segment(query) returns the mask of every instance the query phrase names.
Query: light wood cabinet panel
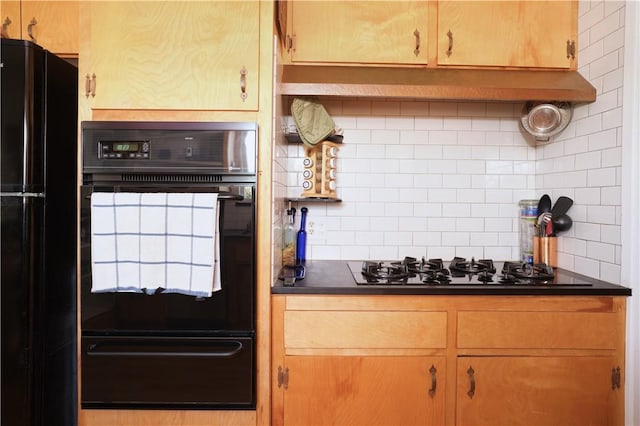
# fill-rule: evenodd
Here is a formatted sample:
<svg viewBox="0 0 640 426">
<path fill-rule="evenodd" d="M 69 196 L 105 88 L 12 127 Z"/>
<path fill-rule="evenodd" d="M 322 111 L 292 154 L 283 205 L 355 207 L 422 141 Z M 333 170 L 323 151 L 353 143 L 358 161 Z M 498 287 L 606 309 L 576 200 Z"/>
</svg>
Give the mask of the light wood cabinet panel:
<svg viewBox="0 0 640 426">
<path fill-rule="evenodd" d="M 77 56 L 79 47 L 79 1 L 29 1 L 22 1 L 22 39 L 32 40 L 46 49 L 61 56 Z M 32 38 L 28 33 L 28 28 L 31 24 Z"/>
<path fill-rule="evenodd" d="M 21 24 L 20 1 L 0 1 L 0 23 L 2 26 L 2 38 L 21 39 Z"/>
<path fill-rule="evenodd" d="M 487 348 L 564 349 L 614 349 L 617 343 L 615 330 L 618 319 L 616 313 L 558 312 L 466 312 L 458 312 L 458 330 L 457 344 L 458 348 Z"/>
<path fill-rule="evenodd" d="M 444 358 L 432 357 L 352 356 L 286 356 L 286 363 L 289 377 L 288 387 L 284 394 L 284 423 L 291 425 L 367 425 L 371 426 L 406 425 L 444 425 L 445 364 Z M 433 366 L 433 374 L 429 371 Z"/>
<path fill-rule="evenodd" d="M 615 412 L 615 400 L 621 393 L 611 388 L 611 370 L 615 360 L 610 357 L 496 357 L 460 357 L 457 363 L 457 401 L 456 424 L 460 426 L 473 425 L 559 425 L 570 426 L 597 425 L 601 426 L 615 424 L 611 414 Z"/>
<path fill-rule="evenodd" d="M 478 1 L 438 0 L 437 23 L 438 30 L 437 49 L 438 65 L 509 67 L 576 68 L 575 60 L 567 55 L 567 42 L 577 42 L 577 2 L 568 0 L 510 1 Z"/>
<path fill-rule="evenodd" d="M 447 340 L 447 312 L 402 312 L 398 311 L 382 312 L 369 311 L 359 312 L 349 311 L 345 312 L 325 311 L 287 311 L 284 315 L 284 348 L 445 348 Z M 308 334 L 307 330 L 315 330 Z"/>
<path fill-rule="evenodd" d="M 62 57 L 77 57 L 79 47 L 79 5 L 77 0 L 57 1 L 36 1 L 26 0 L 21 2 L 17 1 L 4 1 L 0 3 L 0 15 L 4 25 L 3 30 L 8 38 L 29 40 Z"/>
<path fill-rule="evenodd" d="M 388 1 L 352 1 L 338 2 L 316 1 L 291 1 L 291 14 L 287 16 L 291 21 L 291 58 L 293 62 L 354 63 L 383 64 L 427 64 L 427 20 L 428 1 L 386 0 Z"/>
<path fill-rule="evenodd" d="M 117 2 L 91 2 L 91 30 L 90 49 L 91 63 L 86 72 L 95 79 L 91 102 L 92 109 L 189 110 L 221 110 L 256 111 L 258 108 L 260 1 L 201 2 L 197 1 Z"/>
</svg>

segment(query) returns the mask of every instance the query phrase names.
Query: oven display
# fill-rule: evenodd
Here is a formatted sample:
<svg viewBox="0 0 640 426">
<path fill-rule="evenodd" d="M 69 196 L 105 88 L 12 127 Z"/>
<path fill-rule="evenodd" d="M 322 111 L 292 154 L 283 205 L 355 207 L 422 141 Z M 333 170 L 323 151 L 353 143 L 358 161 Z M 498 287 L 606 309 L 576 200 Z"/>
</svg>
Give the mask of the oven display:
<svg viewBox="0 0 640 426">
<path fill-rule="evenodd" d="M 138 143 L 116 143 L 118 144 L 114 144 L 112 148 L 114 152 L 137 152 L 138 150 Z"/>
<path fill-rule="evenodd" d="M 99 141 L 100 147 L 98 152 L 99 158 L 108 159 L 149 159 L 150 151 L 150 145 L 149 141 L 124 141 L 120 140 L 118 141 Z"/>
</svg>

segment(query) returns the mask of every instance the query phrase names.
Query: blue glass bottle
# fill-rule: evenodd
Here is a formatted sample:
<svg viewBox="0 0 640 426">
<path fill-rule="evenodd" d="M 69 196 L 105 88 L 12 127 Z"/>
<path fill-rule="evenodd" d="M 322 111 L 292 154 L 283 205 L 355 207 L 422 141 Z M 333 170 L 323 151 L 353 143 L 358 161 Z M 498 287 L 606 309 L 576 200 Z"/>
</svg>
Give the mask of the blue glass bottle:
<svg viewBox="0 0 640 426">
<path fill-rule="evenodd" d="M 300 228 L 297 235 L 296 252 L 296 265 L 304 265 L 306 258 L 306 241 L 307 237 L 306 226 L 306 218 L 308 210 L 306 207 L 301 207 L 301 217 Z"/>
</svg>

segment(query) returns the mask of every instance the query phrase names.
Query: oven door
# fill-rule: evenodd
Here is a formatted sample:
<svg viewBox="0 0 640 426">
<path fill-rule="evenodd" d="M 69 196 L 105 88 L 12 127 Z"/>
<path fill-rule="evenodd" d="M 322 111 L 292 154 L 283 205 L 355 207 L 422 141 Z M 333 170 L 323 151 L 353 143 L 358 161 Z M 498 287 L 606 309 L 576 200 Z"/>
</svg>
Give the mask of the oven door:
<svg viewBox="0 0 640 426">
<path fill-rule="evenodd" d="M 81 328 L 83 335 L 151 335 L 254 336 L 255 330 L 255 185 L 245 183 L 233 186 L 171 187 L 167 185 L 142 187 L 129 183 L 106 186 L 90 185 L 81 187 Z M 212 297 L 202 298 L 172 293 L 147 294 L 122 292 L 104 293 L 92 293 L 91 250 L 91 215 L 90 200 L 92 192 L 218 192 L 220 216 L 220 264 L 222 289 L 213 293 Z"/>
</svg>

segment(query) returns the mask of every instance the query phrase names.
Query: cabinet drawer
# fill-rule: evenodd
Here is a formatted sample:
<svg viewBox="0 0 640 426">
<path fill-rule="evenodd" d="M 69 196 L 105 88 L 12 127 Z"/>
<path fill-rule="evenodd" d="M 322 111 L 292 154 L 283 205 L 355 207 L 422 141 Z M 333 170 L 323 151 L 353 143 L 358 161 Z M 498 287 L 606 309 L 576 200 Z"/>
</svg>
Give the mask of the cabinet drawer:
<svg viewBox="0 0 640 426">
<path fill-rule="evenodd" d="M 446 348 L 447 312 L 353 311 L 285 311 L 284 316 L 284 338 L 285 348 Z"/>
<path fill-rule="evenodd" d="M 458 312 L 457 348 L 538 348 L 561 349 L 616 349 L 616 343 L 618 316 L 612 313 L 550 312 Z"/>
</svg>

